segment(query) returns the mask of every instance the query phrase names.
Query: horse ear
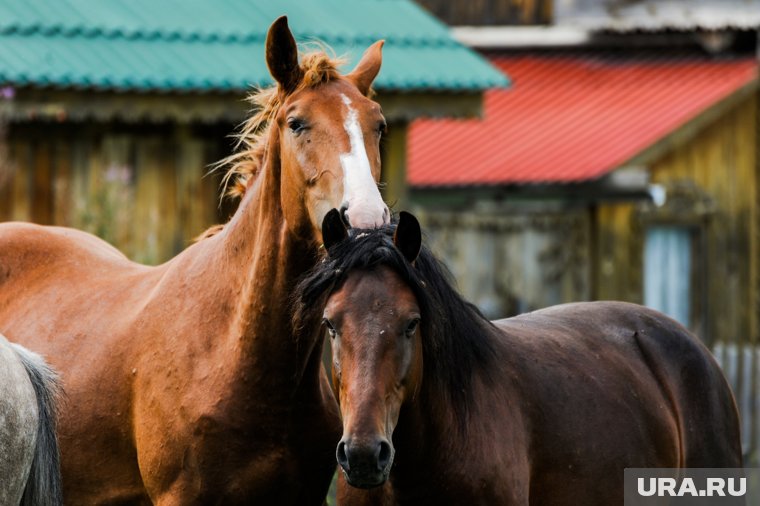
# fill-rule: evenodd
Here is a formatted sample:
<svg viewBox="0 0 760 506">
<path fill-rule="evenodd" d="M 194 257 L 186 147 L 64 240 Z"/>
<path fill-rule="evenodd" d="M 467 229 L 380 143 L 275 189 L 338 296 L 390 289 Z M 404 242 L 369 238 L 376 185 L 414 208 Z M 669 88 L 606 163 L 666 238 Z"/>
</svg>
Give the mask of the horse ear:
<svg viewBox="0 0 760 506">
<path fill-rule="evenodd" d="M 402 211 L 399 216 L 399 220 L 394 235 L 394 243 L 404 256 L 410 263 L 414 263 L 420 252 L 422 239 L 420 225 L 417 219 L 410 213 Z"/>
<path fill-rule="evenodd" d="M 338 210 L 333 208 L 328 212 L 323 220 L 322 227 L 322 236 L 325 249 L 329 252 L 329 249 L 336 244 L 346 239 L 348 235 L 348 233 Z"/>
<path fill-rule="evenodd" d="M 289 92 L 295 89 L 302 79 L 302 71 L 298 62 L 298 52 L 295 40 L 289 28 L 286 16 L 280 16 L 269 28 L 266 41 L 266 62 L 271 75 L 283 90 Z"/>
<path fill-rule="evenodd" d="M 382 48 L 384 44 L 384 40 L 380 40 L 371 45 L 365 52 L 356 67 L 347 76 L 365 96 L 369 95 L 370 89 L 373 82 L 379 73 L 382 62 Z"/>
</svg>

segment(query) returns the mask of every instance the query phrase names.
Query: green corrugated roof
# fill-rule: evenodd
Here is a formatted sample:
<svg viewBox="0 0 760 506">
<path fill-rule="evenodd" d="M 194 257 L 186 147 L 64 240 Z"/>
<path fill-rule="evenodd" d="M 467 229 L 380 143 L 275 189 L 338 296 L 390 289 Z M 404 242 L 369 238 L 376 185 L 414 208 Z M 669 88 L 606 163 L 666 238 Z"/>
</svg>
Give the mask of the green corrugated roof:
<svg viewBox="0 0 760 506">
<path fill-rule="evenodd" d="M 354 63 L 369 44 L 381 38 L 386 40 L 382 71 L 374 86 L 382 90 L 421 91 L 475 91 L 508 84 L 506 78 L 481 57 L 452 39 L 446 27 L 408 0 L 65 0 L 18 0 L 0 2 L 0 84 L 149 91 L 232 91 L 270 84 L 271 80 L 264 61 L 264 42 L 269 24 L 280 15 L 287 14 L 290 26 L 299 42 L 317 39 L 326 43 Z"/>
</svg>

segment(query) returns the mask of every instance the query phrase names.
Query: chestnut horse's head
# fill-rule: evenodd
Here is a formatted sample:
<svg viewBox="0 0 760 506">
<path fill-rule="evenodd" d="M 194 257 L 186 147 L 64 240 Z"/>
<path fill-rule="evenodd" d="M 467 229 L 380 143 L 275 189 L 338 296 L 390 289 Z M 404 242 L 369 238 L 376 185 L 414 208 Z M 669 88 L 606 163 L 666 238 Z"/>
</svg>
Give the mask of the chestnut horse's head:
<svg viewBox="0 0 760 506">
<path fill-rule="evenodd" d="M 302 55 L 300 62 L 296 44 L 285 17 L 280 17 L 269 29 L 266 44 L 266 62 L 277 86 L 256 92 L 251 98 L 259 112 L 247 122 L 239 139 L 245 149 L 227 160 L 232 166 L 228 174 L 234 183 L 232 193 L 243 193 L 252 184 L 260 166 L 268 161 L 279 173 L 281 206 L 288 225 L 296 234 L 320 240 L 322 220 L 330 209 L 339 208 L 347 226 L 358 228 L 375 228 L 390 222 L 390 214 L 377 188 L 381 167 L 379 142 L 386 129 L 386 123 L 379 105 L 370 99 L 372 82 L 380 71 L 382 40 L 369 47 L 353 71 L 345 75 L 338 73 L 339 61 L 320 51 Z"/>
</svg>

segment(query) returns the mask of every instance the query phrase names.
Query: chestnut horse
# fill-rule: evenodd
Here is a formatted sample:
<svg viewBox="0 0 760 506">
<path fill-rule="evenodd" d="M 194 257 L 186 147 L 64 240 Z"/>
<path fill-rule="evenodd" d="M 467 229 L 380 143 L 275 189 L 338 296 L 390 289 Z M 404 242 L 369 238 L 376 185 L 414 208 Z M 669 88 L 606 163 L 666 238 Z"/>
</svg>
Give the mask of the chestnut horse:
<svg viewBox="0 0 760 506">
<path fill-rule="evenodd" d="M 15 343 L 11 343 L 0 333 L 0 504 L 15 506 L 60 506 L 62 502 L 58 444 L 56 434 L 57 407 L 60 393 L 57 375 L 51 370 L 40 356 Z"/>
<path fill-rule="evenodd" d="M 277 84 L 253 97 L 262 108 L 247 124 L 242 135 L 243 151 L 232 158 L 231 179 L 245 192 L 237 212 L 222 229 L 196 243 L 162 266 L 151 267 L 135 264 L 98 238 L 75 230 L 15 223 L 0 225 L 0 327 L 12 338 L 47 356 L 61 374 L 68 396 L 60 427 L 64 497 L 67 504 L 156 504 L 160 506 L 202 504 L 322 504 L 335 468 L 334 446 L 341 432 L 338 408 L 321 365 L 322 333 L 317 319 L 307 332 L 295 332 L 288 304 L 297 279 L 318 259 L 322 219 L 328 210 L 341 206 L 344 219 L 354 227 L 376 227 L 390 220 L 376 184 L 380 171 L 379 139 L 386 125 L 378 104 L 367 98 L 381 64 L 381 41 L 370 47 L 352 72 L 341 76 L 334 61 L 322 52 L 300 56 L 285 17 L 272 24 L 266 40 L 266 63 Z"/>
<path fill-rule="evenodd" d="M 729 385 L 708 350 L 675 321 L 655 311 L 625 302 L 595 302 L 562 305 L 491 323 L 453 289 L 442 266 L 422 245 L 419 225 L 412 215 L 402 213 L 396 229 L 346 232 L 335 209 L 324 220 L 323 237 L 330 256 L 299 284 L 297 310 L 298 319 L 322 318 L 332 340 L 333 383 L 343 417 L 344 432 L 336 453 L 343 475 L 338 494 L 340 504 L 402 504 L 563 505 L 606 506 L 623 504 L 623 470 L 627 467 L 742 467 L 738 414 Z"/>
</svg>

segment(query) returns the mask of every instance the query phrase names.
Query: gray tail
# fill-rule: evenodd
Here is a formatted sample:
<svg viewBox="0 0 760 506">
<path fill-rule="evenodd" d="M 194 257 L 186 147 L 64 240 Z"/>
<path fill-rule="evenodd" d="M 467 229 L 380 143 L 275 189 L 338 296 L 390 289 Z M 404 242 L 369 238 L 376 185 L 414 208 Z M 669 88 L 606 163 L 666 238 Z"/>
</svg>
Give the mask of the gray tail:
<svg viewBox="0 0 760 506">
<path fill-rule="evenodd" d="M 61 394 L 61 389 L 57 375 L 45 362 L 40 356 L 18 345 L 13 344 L 14 348 L 25 368 L 35 390 L 39 415 L 39 421 L 37 429 L 37 441 L 33 461 L 20 506 L 59 506 L 63 505 L 60 467 L 60 460 L 56 428 L 58 411 L 57 402 Z"/>
</svg>

